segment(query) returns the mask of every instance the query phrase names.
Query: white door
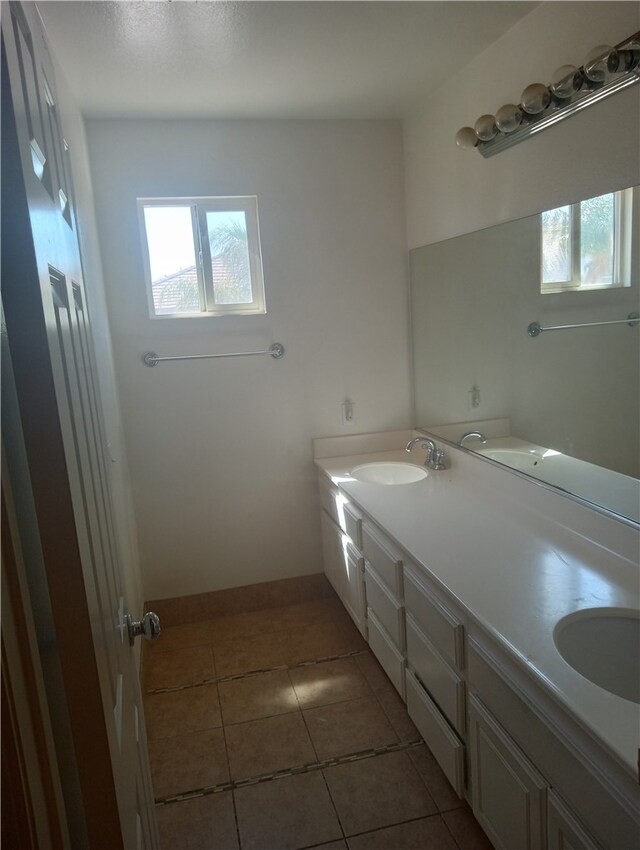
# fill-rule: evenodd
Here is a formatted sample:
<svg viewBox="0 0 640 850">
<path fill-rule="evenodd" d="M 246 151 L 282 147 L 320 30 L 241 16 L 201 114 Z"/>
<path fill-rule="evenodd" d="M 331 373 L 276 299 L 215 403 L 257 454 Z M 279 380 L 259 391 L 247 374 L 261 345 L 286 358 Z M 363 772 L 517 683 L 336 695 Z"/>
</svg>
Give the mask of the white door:
<svg viewBox="0 0 640 850">
<path fill-rule="evenodd" d="M 74 738 L 74 747 L 91 847 L 151 848 L 157 841 L 139 684 L 124 619 L 128 612 L 113 522 L 101 408 L 94 368 L 91 332 L 84 291 L 68 153 L 57 108 L 53 70 L 34 4 L 3 3 L 2 31 L 6 62 L 3 85 L 3 302 L 38 520 Z"/>
</svg>

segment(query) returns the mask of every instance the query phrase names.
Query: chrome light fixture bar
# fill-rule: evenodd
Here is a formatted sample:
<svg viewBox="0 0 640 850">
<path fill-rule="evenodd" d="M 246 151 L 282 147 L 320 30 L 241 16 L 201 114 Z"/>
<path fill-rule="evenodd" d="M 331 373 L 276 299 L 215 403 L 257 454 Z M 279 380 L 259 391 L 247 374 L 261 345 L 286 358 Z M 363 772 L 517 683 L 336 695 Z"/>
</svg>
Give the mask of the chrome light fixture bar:
<svg viewBox="0 0 640 850">
<path fill-rule="evenodd" d="M 549 86 L 538 83 L 530 85 L 523 91 L 519 105 L 508 104 L 497 110 L 496 115 L 482 115 L 472 127 L 464 127 L 456 134 L 456 144 L 463 148 L 476 148 L 486 158 L 494 155 L 614 94 L 640 82 L 640 31 L 613 47 L 602 45 L 592 50 L 581 67 L 566 65 L 556 71 Z"/>
</svg>

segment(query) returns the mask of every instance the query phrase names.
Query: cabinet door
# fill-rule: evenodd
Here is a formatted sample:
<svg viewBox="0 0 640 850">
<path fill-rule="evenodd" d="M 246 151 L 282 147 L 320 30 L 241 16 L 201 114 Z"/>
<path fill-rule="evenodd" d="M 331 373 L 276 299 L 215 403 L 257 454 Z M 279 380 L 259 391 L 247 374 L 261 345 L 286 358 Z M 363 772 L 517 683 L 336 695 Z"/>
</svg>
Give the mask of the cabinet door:
<svg viewBox="0 0 640 850">
<path fill-rule="evenodd" d="M 344 547 L 343 562 L 345 573 L 344 595 L 342 601 L 362 635 L 367 639 L 366 602 L 364 576 L 364 560 L 352 546 L 348 544 Z"/>
<path fill-rule="evenodd" d="M 470 757 L 473 813 L 497 850 L 541 850 L 546 847 L 545 810 L 546 806 L 546 783 L 524 755 L 475 696 L 471 694 L 469 707 Z"/>
<path fill-rule="evenodd" d="M 343 556 L 342 533 L 323 509 L 321 513 L 321 533 L 322 539 L 324 572 L 337 594 L 342 599 L 344 592 L 343 570 L 341 564 Z"/>
<path fill-rule="evenodd" d="M 548 850 L 598 850 L 598 846 L 585 831 L 581 825 L 558 796 L 553 792 L 549 791 L 547 815 L 548 819 Z"/>
</svg>

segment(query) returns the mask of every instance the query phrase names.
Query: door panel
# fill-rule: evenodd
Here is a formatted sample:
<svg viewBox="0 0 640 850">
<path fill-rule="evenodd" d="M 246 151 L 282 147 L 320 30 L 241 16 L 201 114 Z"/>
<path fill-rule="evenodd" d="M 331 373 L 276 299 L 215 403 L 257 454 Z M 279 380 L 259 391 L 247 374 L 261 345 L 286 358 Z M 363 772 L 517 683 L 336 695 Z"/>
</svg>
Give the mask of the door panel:
<svg viewBox="0 0 640 850">
<path fill-rule="evenodd" d="M 57 110 L 53 71 L 36 10 L 28 4 L 11 3 L 3 9 L 2 30 L 10 97 L 3 96 L 3 233 L 3 295 L 9 341 L 54 614 L 66 665 L 65 688 L 75 710 L 74 743 L 92 838 L 91 847 L 152 847 L 157 841 L 143 725 L 137 720 L 143 710 L 136 669 L 124 622 L 123 576 L 114 528 L 104 432 L 70 182 L 67 153 Z M 101 705 L 100 717 L 89 705 Z"/>
</svg>

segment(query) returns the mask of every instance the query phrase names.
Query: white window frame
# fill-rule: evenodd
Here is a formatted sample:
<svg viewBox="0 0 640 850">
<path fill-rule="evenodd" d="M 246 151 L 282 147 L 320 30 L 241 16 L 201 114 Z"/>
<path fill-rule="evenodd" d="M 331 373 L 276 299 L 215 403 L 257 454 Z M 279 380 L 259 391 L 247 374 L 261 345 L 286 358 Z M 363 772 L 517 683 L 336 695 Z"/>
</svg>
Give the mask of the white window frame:
<svg viewBox="0 0 640 850">
<path fill-rule="evenodd" d="M 570 205 L 570 237 L 571 276 L 568 281 L 543 282 L 542 277 L 544 245 L 543 218 L 540 214 L 540 290 L 542 294 L 582 291 L 609 290 L 630 285 L 633 200 L 633 189 L 626 189 L 611 193 L 614 197 L 613 269 L 611 283 L 591 284 L 583 284 L 581 276 L 581 202 Z"/>
<path fill-rule="evenodd" d="M 257 196 L 219 196 L 207 197 L 138 198 L 137 201 L 149 315 L 150 319 L 181 319 L 266 314 L 266 307 L 258 217 Z M 155 312 L 149 248 L 147 238 L 144 209 L 153 206 L 190 206 L 200 307 L 198 311 L 188 312 L 184 311 L 159 315 Z M 210 247 L 208 237 L 207 212 L 241 211 L 245 213 L 252 298 L 252 302 L 232 304 L 217 304 L 215 300 Z"/>
</svg>

